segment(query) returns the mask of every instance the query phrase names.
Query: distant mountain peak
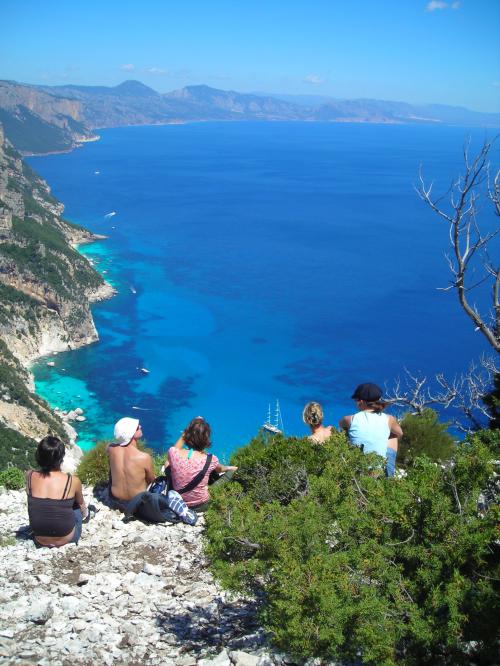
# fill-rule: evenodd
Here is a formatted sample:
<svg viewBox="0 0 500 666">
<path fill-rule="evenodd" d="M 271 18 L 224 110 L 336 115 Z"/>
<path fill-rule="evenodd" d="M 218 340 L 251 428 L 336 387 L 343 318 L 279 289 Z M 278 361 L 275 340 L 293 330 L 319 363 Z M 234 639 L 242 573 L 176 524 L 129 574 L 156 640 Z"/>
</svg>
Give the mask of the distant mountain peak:
<svg viewBox="0 0 500 666">
<path fill-rule="evenodd" d="M 126 95 L 132 95 L 138 97 L 151 97 L 160 95 L 155 90 L 136 80 L 127 80 L 122 83 L 118 85 L 114 88 L 114 92 Z"/>
</svg>

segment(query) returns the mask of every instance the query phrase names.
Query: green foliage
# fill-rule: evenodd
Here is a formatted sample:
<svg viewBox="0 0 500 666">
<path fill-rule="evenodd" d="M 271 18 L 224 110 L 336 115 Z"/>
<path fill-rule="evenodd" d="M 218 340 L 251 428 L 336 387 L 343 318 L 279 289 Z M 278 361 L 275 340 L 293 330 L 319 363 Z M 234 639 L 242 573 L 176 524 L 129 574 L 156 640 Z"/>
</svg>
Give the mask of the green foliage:
<svg viewBox="0 0 500 666">
<path fill-rule="evenodd" d="M 269 444 L 259 437 L 234 455 L 231 462 L 240 466 L 234 481 L 213 489 L 211 505 L 207 513 L 206 548 L 213 572 L 227 589 L 255 593 L 262 601 L 261 620 L 277 646 L 299 658 L 316 657 L 325 660 L 361 660 L 367 664 L 404 665 L 491 663 L 496 646 L 495 623 L 491 621 L 498 554 L 498 506 L 479 512 L 476 500 L 493 472 L 490 451 L 477 439 L 455 448 L 454 465 L 445 469 L 424 457 L 414 460 L 404 479 L 374 478 L 372 469 L 378 457 L 365 455 L 347 443 L 343 435 L 337 434 L 320 447 L 309 440 L 274 438 Z"/>
<path fill-rule="evenodd" d="M 0 424 L 0 469 L 8 468 L 11 464 L 21 469 L 26 470 L 34 466 L 35 456 L 36 445 L 34 440 L 24 436 L 1 423 Z"/>
<path fill-rule="evenodd" d="M 42 424 L 46 424 L 51 433 L 59 437 L 66 443 L 69 439 L 60 420 L 53 416 L 47 403 L 39 397 L 31 393 L 26 384 L 28 373 L 13 354 L 9 350 L 4 341 L 0 339 L 0 388 L 4 395 L 8 395 L 10 402 L 15 403 L 32 411 Z M 25 455 L 26 450 L 31 450 L 34 445 L 33 441 L 0 424 L 0 468 L 12 463 L 24 469 L 26 460 L 33 461 L 32 457 L 29 453 L 27 459 Z"/>
<path fill-rule="evenodd" d="M 14 242 L 3 243 L 0 249 L 0 253 L 7 257 L 16 264 L 21 274 L 27 272 L 32 275 L 34 279 L 48 286 L 62 298 L 69 299 L 76 297 L 78 304 L 82 297 L 82 291 L 89 288 L 98 288 L 103 282 L 102 278 L 82 256 L 68 244 L 61 231 L 48 222 L 41 224 L 29 219 L 22 219 L 13 217 L 13 234 Z M 26 215 L 33 214 L 35 210 L 42 209 L 31 197 L 25 196 L 25 204 L 31 203 Z"/>
<path fill-rule="evenodd" d="M 1 471 L 0 472 L 0 486 L 3 486 L 8 489 L 12 489 L 17 490 L 22 489 L 25 485 L 25 476 L 23 472 L 19 469 L 15 467 L 10 467 Z"/>
<path fill-rule="evenodd" d="M 500 460 L 500 429 L 483 429 L 468 435 L 465 441 L 475 443 L 482 443 L 490 449 L 497 460 Z"/>
<path fill-rule="evenodd" d="M 494 385 L 490 393 L 483 397 L 483 403 L 487 406 L 490 413 L 490 419 L 489 428 L 496 429 L 500 428 L 500 373 L 496 372 L 493 379 Z"/>
<path fill-rule="evenodd" d="M 106 451 L 109 442 L 105 441 L 97 442 L 96 447 L 85 453 L 79 463 L 76 474 L 84 484 L 96 486 L 107 484 L 109 477 L 109 466 L 108 457 Z M 153 466 L 157 475 L 159 474 L 160 468 L 165 459 L 165 455 L 158 454 L 154 455 L 152 451 L 146 447 L 142 441 L 137 443 L 139 449 L 148 453 L 153 457 Z"/>
<path fill-rule="evenodd" d="M 76 474 L 84 484 L 91 485 L 102 485 L 107 483 L 109 474 L 109 465 L 106 452 L 106 448 L 109 442 L 103 441 L 97 443 L 95 447 L 84 454 L 77 467 Z"/>
<path fill-rule="evenodd" d="M 454 439 L 447 431 L 448 424 L 440 422 L 437 413 L 431 409 L 426 409 L 420 414 L 406 414 L 400 423 L 404 434 L 399 444 L 398 453 L 398 464 L 405 467 L 412 464 L 416 457 L 425 455 L 431 460 L 444 462 L 450 459 L 453 454 L 455 446 Z"/>
</svg>

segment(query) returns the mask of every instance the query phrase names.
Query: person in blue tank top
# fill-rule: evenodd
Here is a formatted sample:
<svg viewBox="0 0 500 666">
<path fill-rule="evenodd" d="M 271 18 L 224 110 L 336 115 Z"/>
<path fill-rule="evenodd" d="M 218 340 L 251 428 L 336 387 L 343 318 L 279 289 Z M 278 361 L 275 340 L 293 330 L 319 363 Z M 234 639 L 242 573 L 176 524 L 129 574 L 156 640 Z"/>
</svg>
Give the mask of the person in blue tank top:
<svg viewBox="0 0 500 666">
<path fill-rule="evenodd" d="M 340 427 L 346 431 L 351 443 L 362 448 L 364 453 L 376 453 L 386 459 L 386 475 L 390 477 L 394 476 L 398 445 L 398 440 L 402 437 L 403 432 L 397 420 L 392 416 L 383 413 L 387 404 L 382 398 L 382 390 L 376 384 L 370 383 L 359 384 L 352 397 L 356 402 L 359 411 L 352 415 L 344 416 L 339 423 Z"/>
</svg>

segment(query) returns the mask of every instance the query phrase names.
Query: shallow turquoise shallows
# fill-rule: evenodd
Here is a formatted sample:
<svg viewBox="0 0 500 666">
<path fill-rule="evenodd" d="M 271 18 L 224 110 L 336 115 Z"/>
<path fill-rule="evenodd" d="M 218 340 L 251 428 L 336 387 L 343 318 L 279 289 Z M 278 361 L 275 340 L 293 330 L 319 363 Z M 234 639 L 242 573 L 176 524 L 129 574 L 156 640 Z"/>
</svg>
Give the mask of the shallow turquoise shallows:
<svg viewBox="0 0 500 666">
<path fill-rule="evenodd" d="M 148 443 L 158 450 L 169 446 L 192 416 L 203 415 L 213 426 L 214 452 L 226 458 L 234 448 L 250 440 L 279 397 L 286 433 L 306 435 L 300 416 L 306 400 L 322 401 L 329 424 L 354 410 L 349 396 L 359 382 L 391 383 L 406 367 L 415 372 L 457 372 L 486 348 L 458 307 L 454 294 L 436 290 L 449 282 L 444 255 L 448 229 L 419 201 L 413 189 L 420 163 L 437 191 L 444 190 L 461 166 L 461 147 L 470 130 L 451 127 L 305 123 L 204 123 L 159 127 L 135 127 L 100 131 L 101 139 L 69 154 L 30 159 L 30 164 L 48 180 L 56 196 L 66 204 L 66 217 L 109 238 L 81 249 L 119 290 L 118 296 L 93 308 L 101 342 L 83 349 L 50 357 L 57 364 L 48 368 L 45 358 L 35 366 L 37 391 L 55 407 L 82 407 L 88 420 L 78 425 L 81 445 L 89 449 L 98 438 L 110 438 L 114 421 L 127 414 L 140 418 Z M 481 131 L 473 133 L 473 141 L 484 138 Z"/>
</svg>

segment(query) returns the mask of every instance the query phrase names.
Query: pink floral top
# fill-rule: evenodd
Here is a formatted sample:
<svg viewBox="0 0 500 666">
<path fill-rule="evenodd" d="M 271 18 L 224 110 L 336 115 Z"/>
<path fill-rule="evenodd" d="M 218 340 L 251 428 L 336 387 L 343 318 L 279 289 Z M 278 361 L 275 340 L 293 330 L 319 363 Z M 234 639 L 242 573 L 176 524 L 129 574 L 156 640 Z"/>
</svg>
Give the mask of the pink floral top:
<svg viewBox="0 0 500 666">
<path fill-rule="evenodd" d="M 189 483 L 203 468 L 206 462 L 205 456 L 202 457 L 194 456 L 189 459 L 182 456 L 179 449 L 172 447 L 168 451 L 168 458 L 171 469 L 172 479 L 174 489 L 181 489 Z M 220 464 L 217 456 L 213 455 L 211 462 L 201 482 L 192 490 L 183 494 L 182 497 L 188 506 L 194 506 L 209 501 L 208 482 L 209 474 Z"/>
</svg>

